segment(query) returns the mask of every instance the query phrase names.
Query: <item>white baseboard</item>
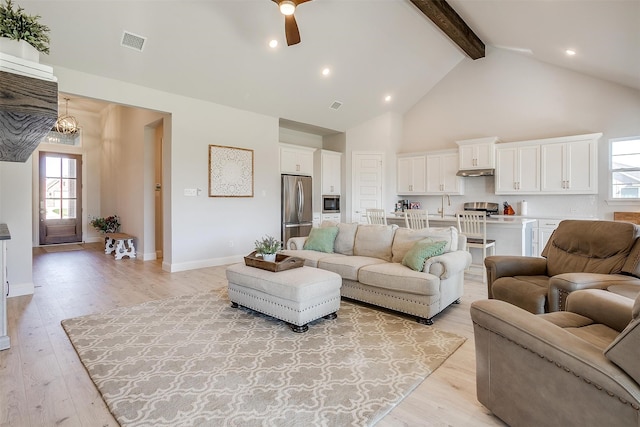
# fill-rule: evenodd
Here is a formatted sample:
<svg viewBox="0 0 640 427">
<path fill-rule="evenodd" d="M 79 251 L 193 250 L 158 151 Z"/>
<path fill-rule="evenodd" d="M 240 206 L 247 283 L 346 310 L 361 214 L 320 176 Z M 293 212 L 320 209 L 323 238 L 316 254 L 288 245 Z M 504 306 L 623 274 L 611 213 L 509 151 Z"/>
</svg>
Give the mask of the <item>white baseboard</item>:
<svg viewBox="0 0 640 427">
<path fill-rule="evenodd" d="M 31 281 L 26 283 L 21 283 L 17 284 L 9 283 L 9 292 L 8 297 L 14 297 L 26 295 L 33 295 L 35 287 Z"/>
<path fill-rule="evenodd" d="M 143 261 L 148 261 L 155 260 L 157 259 L 157 255 L 156 252 L 152 252 L 150 253 L 142 254 L 137 252 L 136 257 L 139 259 Z"/>
<path fill-rule="evenodd" d="M 100 236 L 96 237 L 86 238 L 84 241 L 84 243 L 99 243 L 97 242 L 103 243 L 105 242 L 105 238 L 103 237 L 98 237 Z"/>
<path fill-rule="evenodd" d="M 169 272 L 176 272 L 223 265 L 238 263 L 243 261 L 244 257 L 243 255 L 228 256 L 230 257 L 215 258 L 203 260 L 169 264 L 163 261 L 162 268 L 163 270 Z"/>
</svg>

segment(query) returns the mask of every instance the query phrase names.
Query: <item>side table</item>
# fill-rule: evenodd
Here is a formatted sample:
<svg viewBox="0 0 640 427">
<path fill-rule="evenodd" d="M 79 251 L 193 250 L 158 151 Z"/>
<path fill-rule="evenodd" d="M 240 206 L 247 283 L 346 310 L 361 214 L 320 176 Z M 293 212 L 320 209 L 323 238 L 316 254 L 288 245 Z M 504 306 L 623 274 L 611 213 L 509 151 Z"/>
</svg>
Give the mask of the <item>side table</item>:
<svg viewBox="0 0 640 427">
<path fill-rule="evenodd" d="M 125 233 L 105 233 L 105 254 L 112 254 L 115 250 L 115 259 L 117 260 L 121 259 L 125 256 L 132 258 L 136 257 L 135 247 L 133 241 L 134 237 Z"/>
</svg>

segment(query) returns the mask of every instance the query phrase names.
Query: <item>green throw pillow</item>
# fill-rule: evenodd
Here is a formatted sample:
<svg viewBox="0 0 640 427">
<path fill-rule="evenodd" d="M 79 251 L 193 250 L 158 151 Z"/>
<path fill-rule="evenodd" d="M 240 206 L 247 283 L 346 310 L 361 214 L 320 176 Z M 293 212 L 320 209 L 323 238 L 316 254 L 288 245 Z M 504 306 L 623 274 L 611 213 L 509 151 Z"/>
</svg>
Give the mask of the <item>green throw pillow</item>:
<svg viewBox="0 0 640 427">
<path fill-rule="evenodd" d="M 442 254 L 447 243 L 446 241 L 433 241 L 430 237 L 416 242 L 406 254 L 402 260 L 402 264 L 416 271 L 421 271 L 423 270 L 426 259 Z"/>
<path fill-rule="evenodd" d="M 304 244 L 303 249 L 308 250 L 312 250 L 329 253 L 334 253 L 334 242 L 338 233 L 338 227 L 336 226 L 328 227 L 312 228 L 310 233 Z"/>
</svg>

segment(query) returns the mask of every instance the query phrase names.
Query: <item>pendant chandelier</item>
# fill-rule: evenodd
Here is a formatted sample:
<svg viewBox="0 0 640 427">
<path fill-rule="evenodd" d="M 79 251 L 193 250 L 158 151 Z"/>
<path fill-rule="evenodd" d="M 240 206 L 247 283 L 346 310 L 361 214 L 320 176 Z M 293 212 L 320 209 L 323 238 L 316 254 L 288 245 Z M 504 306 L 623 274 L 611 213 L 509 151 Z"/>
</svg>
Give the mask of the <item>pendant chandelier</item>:
<svg viewBox="0 0 640 427">
<path fill-rule="evenodd" d="M 59 116 L 56 122 L 53 127 L 53 131 L 64 134 L 76 134 L 79 130 L 79 126 L 76 118 L 68 114 L 68 106 L 69 98 L 64 98 L 66 102 L 65 107 L 65 114 Z"/>
</svg>

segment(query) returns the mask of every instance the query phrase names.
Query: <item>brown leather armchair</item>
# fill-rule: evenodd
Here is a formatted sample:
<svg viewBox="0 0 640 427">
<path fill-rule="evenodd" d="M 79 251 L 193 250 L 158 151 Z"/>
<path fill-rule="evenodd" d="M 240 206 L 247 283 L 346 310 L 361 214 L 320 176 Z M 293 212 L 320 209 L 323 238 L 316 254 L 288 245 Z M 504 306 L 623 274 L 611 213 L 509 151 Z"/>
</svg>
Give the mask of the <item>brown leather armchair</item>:
<svg viewBox="0 0 640 427">
<path fill-rule="evenodd" d="M 477 399 L 510 426 L 540 426 L 547 425 L 570 426 L 640 426 L 640 304 L 640 294 L 635 300 L 604 290 L 589 289 L 572 292 L 567 299 L 567 311 L 535 315 L 503 301 L 495 300 L 479 300 L 471 304 L 471 316 L 474 327 L 476 354 Z"/>
<path fill-rule="evenodd" d="M 606 289 L 610 286 L 623 285 L 637 285 L 640 293 L 640 226 L 625 222 L 580 220 L 566 220 L 561 222 L 552 235 L 542 253 L 542 257 L 502 256 L 490 256 L 484 259 L 487 273 L 488 297 L 508 302 L 536 314 L 564 309 L 564 301 L 569 293 L 579 289 L 592 288 Z"/>
</svg>

